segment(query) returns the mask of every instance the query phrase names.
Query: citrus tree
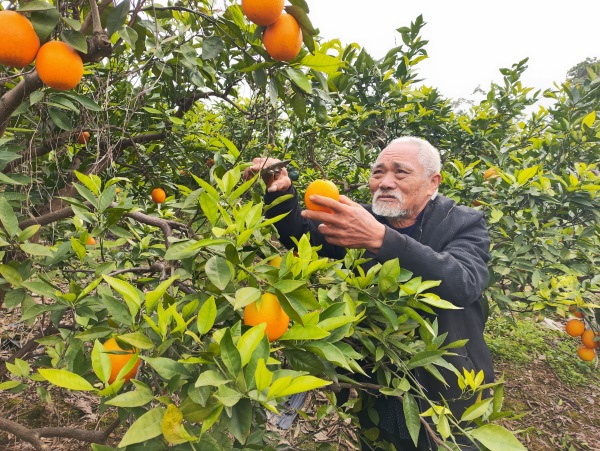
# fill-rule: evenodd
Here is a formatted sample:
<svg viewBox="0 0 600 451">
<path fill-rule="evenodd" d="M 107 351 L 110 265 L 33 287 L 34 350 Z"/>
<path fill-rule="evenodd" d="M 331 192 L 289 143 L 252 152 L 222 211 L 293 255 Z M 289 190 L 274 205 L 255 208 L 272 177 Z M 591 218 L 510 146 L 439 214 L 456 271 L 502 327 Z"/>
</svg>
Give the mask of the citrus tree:
<svg viewBox="0 0 600 451">
<path fill-rule="evenodd" d="M 485 101 L 463 112 L 432 88 L 418 85 L 417 65 L 426 55 L 422 17 L 399 29 L 403 44 L 378 61 L 358 46 L 319 39 L 304 0 L 289 1 L 283 24 L 256 17 L 250 2 L 186 1 L 165 7 L 142 1 L 104 1 L 68 5 L 35 1 L 20 5 L 16 16 L 31 23 L 41 46 L 31 36 L 36 61 L 3 61 L 0 106 L 0 257 L 0 301 L 5 309 L 38 334 L 0 368 L 0 389 L 20 393 L 34 385 L 43 401 L 66 390 L 90 392 L 100 400 L 100 410 L 113 412 L 114 422 L 101 432 L 67 428 L 37 429 L 0 417 L 0 428 L 43 450 L 42 437 L 52 434 L 87 441 L 100 451 L 119 423 L 127 426 L 114 443 L 121 449 L 169 445 L 183 449 L 266 448 L 277 444 L 276 434 L 266 429 L 267 412 L 278 413 L 291 394 L 322 389 L 330 403 L 323 416 L 353 418 L 358 400 L 337 407 L 336 394 L 340 389 L 372 390 L 402 398 L 409 431 L 414 440 L 423 427 L 441 447 L 452 443 L 459 432 L 490 449 L 521 448 L 512 434 L 492 421 L 508 416 L 502 409 L 502 379 L 492 386 L 481 386 L 482 374 L 455 373 L 468 398 L 494 387 L 494 397 L 480 400 L 456 419 L 444 404 L 428 398 L 412 375 L 419 368 L 437 375 L 458 343 L 444 343 L 435 322 L 423 318 L 433 308 L 455 308 L 429 291 L 439 283 L 414 277 L 395 260 L 363 273 L 360 252 L 351 251 L 342 262 L 319 258 L 305 237 L 299 240 L 296 253 L 281 250 L 272 225 L 280 218 L 264 219 L 263 186 L 258 176 L 245 182 L 241 174 L 253 156 L 290 158 L 300 191 L 316 178 L 329 178 L 358 200 L 366 200 L 369 165 L 390 138 L 403 134 L 423 135 L 444 150 L 444 192 L 463 202 L 478 201 L 490 216 L 494 279 L 487 296 L 492 307 L 535 312 L 581 310 L 591 328 L 597 252 L 595 144 L 597 93 L 594 81 L 545 93 L 556 105 L 525 118 L 523 109 L 535 100 L 519 81 L 525 62 L 505 71 L 505 86 L 492 86 Z M 377 431 L 363 431 L 367 442 L 378 442 Z M 371 385 L 357 383 L 358 375 L 374 375 Z M 493 166 L 500 177 L 484 179 L 484 170 Z M 510 271 L 510 263 L 526 265 L 528 271 Z M 281 13 L 283 2 L 264 2 Z M 281 29 L 283 38 L 268 38 Z"/>
</svg>

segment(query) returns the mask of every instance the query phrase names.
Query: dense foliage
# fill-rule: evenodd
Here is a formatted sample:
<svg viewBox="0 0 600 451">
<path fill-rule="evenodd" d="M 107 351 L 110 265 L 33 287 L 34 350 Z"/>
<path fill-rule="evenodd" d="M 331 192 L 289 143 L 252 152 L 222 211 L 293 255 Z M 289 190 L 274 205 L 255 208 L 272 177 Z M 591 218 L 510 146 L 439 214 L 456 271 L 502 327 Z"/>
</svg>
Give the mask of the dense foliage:
<svg viewBox="0 0 600 451">
<path fill-rule="evenodd" d="M 253 157 L 267 155 L 291 160 L 300 192 L 312 179 L 328 177 L 356 200 L 368 200 L 366 183 L 373 158 L 394 136 L 414 135 L 426 138 L 443 151 L 443 194 L 486 211 L 492 239 L 491 281 L 485 297 L 491 313 L 567 314 L 572 306 L 584 312 L 588 327 L 597 327 L 593 314 L 599 283 L 598 130 L 599 84 L 592 66 L 583 76 L 541 93 L 521 84 L 527 60 L 501 70 L 504 83 L 492 85 L 478 104 L 456 104 L 419 80 L 418 63 L 427 57 L 422 18 L 398 30 L 404 43 L 377 61 L 358 46 L 319 39 L 308 20 L 306 2 L 295 0 L 286 9 L 301 22 L 306 47 L 289 65 L 269 58 L 260 41 L 261 29 L 247 22 L 237 2 L 226 1 L 219 10 L 200 0 L 157 5 L 126 0 L 118 4 L 100 3 L 101 26 L 90 28 L 90 8 L 84 4 L 67 9 L 37 0 L 24 6 L 41 38 L 59 36 L 82 52 L 87 63 L 83 81 L 72 92 L 43 88 L 35 73 L 2 68 L 0 163 L 0 303 L 10 311 L 20 311 L 21 321 L 44 331 L 42 358 L 20 358 L 4 365 L 0 389 L 18 391 L 40 380 L 70 390 L 91 391 L 102 399 L 101 409 L 116 408 L 120 419 L 132 423 L 118 446 L 132 450 L 138 443 L 172 444 L 177 449 L 231 449 L 245 446 L 260 449 L 278 442 L 265 428 L 266 410 L 277 412 L 291 394 L 324 387 L 333 407 L 327 414 L 355 415 L 357 403 L 336 407 L 336 390 L 355 385 L 353 375 L 374 372 L 380 393 L 402 397 L 411 434 L 415 437 L 425 416 L 433 422 L 438 441 L 451 443 L 456 432 L 466 433 L 491 450 L 517 442 L 507 430 L 493 422 L 508 415 L 502 411 L 502 381 L 495 385 L 494 397 L 477 403 L 459 420 L 443 405 L 430 402 L 409 371 L 421 366 L 435 375 L 457 343 L 444 346 L 435 322 L 424 321 L 421 313 L 454 306 L 427 291 L 440 282 L 416 279 L 393 260 L 364 274 L 360 269 L 361 253 L 351 251 L 343 262 L 320 259 L 303 237 L 295 254 L 279 249 L 271 220 L 265 220 L 260 178 L 244 182 L 240 174 Z M 242 323 L 243 308 L 267 291 L 276 294 L 293 325 L 279 341 L 269 343 L 262 326 L 248 327 Z M 135 380 L 126 384 L 122 377 L 109 384 L 111 365 L 102 343 L 114 335 L 123 347 L 134 347 L 144 361 Z M 484 389 L 477 374 L 456 374 L 467 395 Z M 164 204 L 152 203 L 149 192 L 160 185 L 168 194 Z M 417 398 L 432 405 L 420 419 Z M 273 255 L 284 255 L 280 269 L 268 264 Z M 90 132 L 90 142 L 78 144 L 80 131 Z M 498 176 L 484 178 L 484 171 L 495 167 Z M 377 441 L 377 436 L 366 430 L 366 440 Z M 132 370 L 134 359 L 120 373 Z M 41 383 L 40 397 L 48 396 Z M 546 107 L 535 106 L 543 97 Z M 89 236 L 98 244 L 86 245 Z"/>
</svg>

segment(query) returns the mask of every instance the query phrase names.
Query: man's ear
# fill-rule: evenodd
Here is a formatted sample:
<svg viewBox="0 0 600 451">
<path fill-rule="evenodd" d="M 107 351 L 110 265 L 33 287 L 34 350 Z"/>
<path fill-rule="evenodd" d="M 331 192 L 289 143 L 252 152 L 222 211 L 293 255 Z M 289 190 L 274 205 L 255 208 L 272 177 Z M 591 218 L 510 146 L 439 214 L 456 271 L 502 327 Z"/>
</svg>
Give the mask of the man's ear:
<svg viewBox="0 0 600 451">
<path fill-rule="evenodd" d="M 429 181 L 430 181 L 430 185 L 431 191 L 429 194 L 433 195 L 434 192 L 438 189 L 441 182 L 441 174 L 437 173 L 431 175 Z"/>
</svg>

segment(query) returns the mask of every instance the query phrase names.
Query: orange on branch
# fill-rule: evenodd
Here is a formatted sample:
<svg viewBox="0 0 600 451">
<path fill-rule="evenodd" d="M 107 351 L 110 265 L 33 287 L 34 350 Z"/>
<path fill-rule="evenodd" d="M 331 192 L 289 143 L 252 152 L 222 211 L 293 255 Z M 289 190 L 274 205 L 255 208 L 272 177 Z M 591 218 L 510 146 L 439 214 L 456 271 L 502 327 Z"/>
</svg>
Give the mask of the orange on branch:
<svg viewBox="0 0 600 451">
<path fill-rule="evenodd" d="M 255 326 L 266 322 L 266 328 L 265 332 L 269 341 L 271 342 L 280 338 L 287 330 L 289 326 L 289 317 L 282 308 L 277 298 L 277 296 L 271 293 L 264 293 L 261 297 L 260 301 L 256 301 L 246 306 L 244 310 L 243 319 L 245 325 L 251 326 Z"/>
<path fill-rule="evenodd" d="M 118 344 L 115 338 L 111 338 L 103 344 L 106 351 L 123 351 L 126 353 L 108 354 L 111 362 L 111 373 L 108 382 L 112 384 L 116 380 L 117 376 L 121 370 L 134 356 L 136 350 L 123 350 Z M 137 357 L 133 368 L 123 376 L 124 381 L 128 381 L 135 376 L 140 365 L 141 361 L 139 357 Z"/>
<path fill-rule="evenodd" d="M 594 359 L 595 355 L 595 353 L 594 349 L 591 349 L 584 346 L 580 346 L 582 347 L 579 347 L 577 352 L 580 359 L 584 361 L 590 361 Z"/>
<path fill-rule="evenodd" d="M 492 178 L 496 178 L 500 176 L 499 175 L 497 169 L 493 167 L 490 167 L 485 171 L 483 176 L 484 178 L 484 180 L 488 180 Z"/>
<path fill-rule="evenodd" d="M 581 336 L 585 330 L 585 326 L 583 322 L 577 319 L 571 319 L 566 323 L 565 328 L 566 332 L 570 335 L 574 337 Z"/>
<path fill-rule="evenodd" d="M 87 131 L 82 131 L 79 135 L 77 139 L 78 144 L 87 144 L 89 141 L 90 137 L 90 133 Z"/>
<path fill-rule="evenodd" d="M 58 90 L 69 90 L 74 88 L 80 81 L 83 75 L 83 63 L 79 54 L 69 45 L 60 41 L 49 41 L 42 46 L 39 51 L 36 58 L 36 70 L 41 80 L 48 86 Z"/>
<path fill-rule="evenodd" d="M 313 211 L 322 211 L 330 213 L 334 212 L 329 208 L 317 205 L 310 200 L 311 195 L 318 195 L 330 198 L 339 201 L 339 191 L 335 184 L 328 180 L 319 179 L 312 182 L 308 186 L 304 197 L 306 208 Z"/>
<path fill-rule="evenodd" d="M 11 67 L 22 68 L 32 63 L 36 56 L 40 47 L 40 41 L 30 21 L 22 15 L 14 11 L 5 10 L 0 12 L 0 64 Z"/>
<path fill-rule="evenodd" d="M 241 5 L 243 12 L 250 21 L 261 26 L 267 26 L 273 24 L 282 14 L 284 6 L 284 0 L 242 0 Z"/>
<path fill-rule="evenodd" d="M 96 244 L 96 240 L 93 237 L 89 236 L 88 237 L 86 243 L 88 245 L 94 245 Z"/>
<path fill-rule="evenodd" d="M 154 202 L 159 204 L 164 202 L 166 198 L 166 194 L 164 190 L 161 188 L 154 188 L 151 194 L 152 199 Z"/>
<path fill-rule="evenodd" d="M 294 17 L 284 12 L 276 22 L 268 26 L 265 30 L 263 36 L 263 42 L 266 52 L 274 59 L 280 61 L 289 61 L 296 57 L 300 51 L 303 39 L 302 32 L 298 23 Z"/>
<path fill-rule="evenodd" d="M 587 330 L 586 330 L 582 333 L 581 338 L 582 344 L 586 347 L 590 349 L 597 349 L 600 344 L 598 341 L 594 341 L 594 338 L 597 336 L 593 330 L 589 329 Z"/>
<path fill-rule="evenodd" d="M 282 260 L 282 257 L 280 256 L 276 256 L 268 262 L 268 265 L 278 268 L 280 268 Z"/>
</svg>

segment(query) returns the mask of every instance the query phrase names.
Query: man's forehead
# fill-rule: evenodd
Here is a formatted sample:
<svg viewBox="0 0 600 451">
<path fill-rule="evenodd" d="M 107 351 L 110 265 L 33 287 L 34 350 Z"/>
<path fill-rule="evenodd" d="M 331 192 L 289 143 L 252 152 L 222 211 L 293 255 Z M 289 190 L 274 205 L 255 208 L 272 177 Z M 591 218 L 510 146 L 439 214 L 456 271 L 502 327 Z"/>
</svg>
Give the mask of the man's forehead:
<svg viewBox="0 0 600 451">
<path fill-rule="evenodd" d="M 383 164 L 385 162 L 390 162 L 396 164 L 409 164 L 411 163 L 416 164 L 419 162 L 418 155 L 419 150 L 417 145 L 412 143 L 394 143 L 385 148 L 379 155 L 375 163 L 375 165 Z"/>
</svg>

